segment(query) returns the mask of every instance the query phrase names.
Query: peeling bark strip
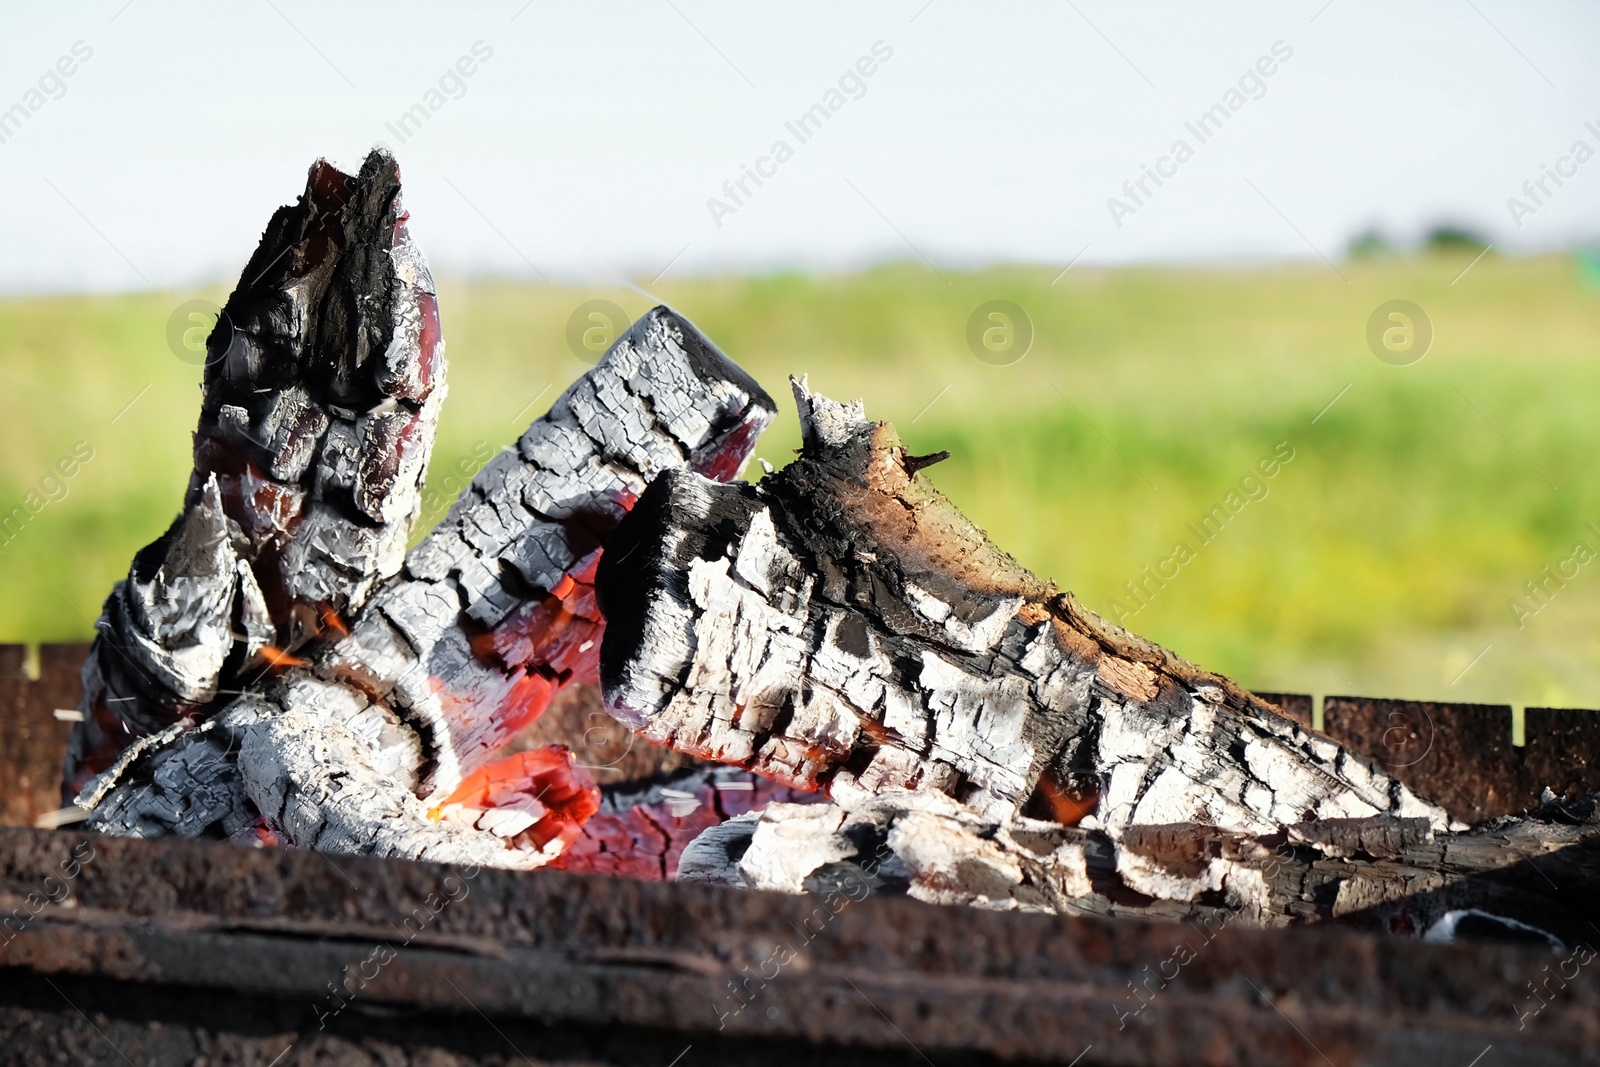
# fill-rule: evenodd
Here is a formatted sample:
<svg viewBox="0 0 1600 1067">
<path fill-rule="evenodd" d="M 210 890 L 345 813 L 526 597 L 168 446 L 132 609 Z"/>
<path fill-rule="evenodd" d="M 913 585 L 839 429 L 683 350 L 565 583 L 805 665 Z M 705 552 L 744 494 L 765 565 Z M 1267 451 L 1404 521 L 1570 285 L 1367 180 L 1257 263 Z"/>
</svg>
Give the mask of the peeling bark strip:
<svg viewBox="0 0 1600 1067">
<path fill-rule="evenodd" d="M 485 466 L 436 532 L 410 553 L 403 572 L 377 592 L 351 622 L 348 635 L 308 651 L 309 660 L 257 685 L 209 722 L 143 754 L 121 773 L 91 818 L 91 827 L 118 834 L 244 837 L 257 811 L 279 840 L 329 850 L 520 866 L 539 866 L 558 853 L 594 788 L 566 753 L 533 766 L 519 753 L 516 766 L 471 779 L 510 735 L 535 718 L 558 687 L 595 676 L 602 627 L 590 583 L 601 544 L 645 486 L 664 470 L 688 469 L 713 478 L 734 478 L 775 409 L 772 399 L 684 320 L 662 307 L 647 314 L 518 441 Z"/>
<path fill-rule="evenodd" d="M 204 718 L 251 676 L 359 608 L 377 584 L 400 569 L 444 393 L 444 358 L 434 286 L 425 261 L 407 233 L 396 163 L 379 149 L 353 178 L 321 160 L 311 168 L 304 196 L 275 213 L 208 341 L 201 417 L 194 438 L 194 465 L 182 513 L 165 535 L 138 553 L 128 576 L 108 597 L 84 675 L 83 723 L 74 731 L 65 765 L 64 791 L 69 799 L 135 740 L 181 720 Z"/>
<path fill-rule="evenodd" d="M 1227 679 L 1205 671 L 1101 619 L 999 550 L 916 472 L 928 459 L 907 455 L 889 425 L 867 423 L 860 408 L 811 395 L 799 381 L 794 383 L 805 443 L 799 460 L 755 486 L 719 485 L 680 471 L 661 476 L 618 530 L 599 570 L 599 595 L 609 624 L 601 659 L 607 709 L 654 741 L 806 788 L 824 788 L 846 808 L 887 790 L 934 790 L 954 798 L 981 819 L 1006 824 L 1031 802 L 1073 822 L 1081 803 L 1084 824 L 1118 839 L 1133 826 L 1194 823 L 1243 834 L 1265 835 L 1324 819 L 1401 815 L 1444 830 L 1447 814 L 1336 744 L 1293 723 Z"/>
</svg>

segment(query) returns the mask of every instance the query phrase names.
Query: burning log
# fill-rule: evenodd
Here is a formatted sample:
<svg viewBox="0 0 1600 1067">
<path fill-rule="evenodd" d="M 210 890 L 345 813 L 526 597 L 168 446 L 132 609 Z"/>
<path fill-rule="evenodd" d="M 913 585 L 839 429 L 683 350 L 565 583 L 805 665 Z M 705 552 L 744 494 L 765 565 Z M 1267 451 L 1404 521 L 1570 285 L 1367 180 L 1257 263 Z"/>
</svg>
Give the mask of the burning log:
<svg viewBox="0 0 1600 1067">
<path fill-rule="evenodd" d="M 408 554 L 403 572 L 374 594 L 343 636 L 308 650 L 304 664 L 288 665 L 195 729 L 174 728 L 93 785 L 80 802 L 95 809 L 89 825 L 109 833 L 242 836 L 257 831 L 258 813 L 270 838 L 335 851 L 416 856 L 473 863 L 532 866 L 548 861 L 599 803 L 593 784 L 568 758 L 511 757 L 518 765 L 474 778 L 508 738 L 538 715 L 557 688 L 595 677 L 602 626 L 590 583 L 602 543 L 636 497 L 662 470 L 684 468 L 721 479 L 736 475 L 775 408 L 770 398 L 689 324 L 664 308 L 647 314 L 518 441 L 486 465 L 437 530 Z M 552 791 L 571 803 L 551 804 Z"/>
<path fill-rule="evenodd" d="M 1445 829 L 1447 814 L 1320 735 L 1299 726 L 1233 683 L 1106 622 L 996 548 L 917 472 L 929 459 L 907 455 L 888 425 L 865 422 L 861 409 L 814 396 L 795 382 L 805 448 L 797 461 L 755 486 L 718 485 L 679 471 L 659 477 L 618 531 L 598 576 L 601 606 L 608 618 L 601 677 L 609 710 L 655 742 L 848 800 L 898 788 L 943 792 L 989 820 L 1008 821 L 1029 805 L 1082 810 L 1086 823 L 1117 837 L 1127 826 L 1193 822 L 1259 835 L 1320 819 L 1397 815 Z"/>
<path fill-rule="evenodd" d="M 682 858 L 687 847 L 707 830 L 761 811 L 775 803 L 798 807 L 821 802 L 821 796 L 803 793 L 731 767 L 703 766 L 676 773 L 660 780 L 626 784 L 603 790 L 599 812 L 584 823 L 576 838 L 551 865 L 560 869 L 630 877 L 653 881 L 702 880 L 683 871 Z"/>
<path fill-rule="evenodd" d="M 205 396 L 185 510 L 111 594 L 85 674 L 84 718 L 69 749 L 65 787 L 102 833 L 216 838 L 509 867 L 541 866 L 792 891 L 866 883 L 932 901 L 985 907 L 1279 924 L 1325 918 L 1447 933 L 1466 915 L 1496 915 L 1538 935 L 1545 913 L 1600 875 L 1592 858 L 1600 831 L 1594 798 L 1468 829 L 1397 780 L 1239 687 L 1103 620 L 996 548 L 918 473 L 946 455 L 910 456 L 889 427 L 795 385 L 805 446 L 798 461 L 755 486 L 731 485 L 776 407 L 768 395 L 683 319 L 662 307 L 647 314 L 516 443 L 487 464 L 430 537 L 405 554 L 445 384 L 437 304 L 425 262 L 407 237 L 394 160 L 379 152 L 353 178 L 319 162 L 299 203 L 276 214 L 208 344 Z M 636 762 L 656 775 L 599 788 L 565 745 L 509 750 L 566 685 L 603 682 L 607 710 L 650 742 L 691 758 Z M 1568 911 L 1559 938 L 1600 914 Z"/>
<path fill-rule="evenodd" d="M 67 780 L 94 829 L 118 834 L 203 836 L 514 866 L 537 866 L 557 854 L 601 804 L 598 789 L 563 747 L 493 758 L 568 683 L 596 680 L 601 624 L 591 584 L 605 538 L 649 482 L 665 469 L 685 468 L 711 478 L 734 478 L 775 409 L 771 398 L 687 322 L 663 307 L 648 313 L 516 443 L 488 463 L 432 535 L 404 555 L 443 384 L 437 318 L 425 265 L 405 237 L 392 159 L 375 153 L 356 180 L 319 163 L 302 203 L 277 214 L 210 344 L 207 395 L 186 511 L 112 595 L 86 675 L 86 728 L 69 755 Z"/>
<path fill-rule="evenodd" d="M 374 150 L 354 177 L 321 160 L 311 168 L 304 196 L 275 213 L 207 343 L 201 416 L 194 438 L 194 465 L 182 513 L 166 534 L 137 554 L 128 577 L 108 597 L 84 675 L 84 721 L 73 733 L 65 765 L 64 792 L 70 801 L 91 777 L 107 769 L 130 743 L 181 721 L 203 719 L 243 688 L 243 679 L 258 674 L 361 607 L 378 583 L 399 571 L 410 530 L 420 510 L 420 490 L 444 393 L 444 353 L 434 286 L 425 261 L 407 231 L 396 162 Z"/>
<path fill-rule="evenodd" d="M 710 830 L 683 854 L 693 879 L 794 891 L 822 884 L 844 863 L 929 900 L 1062 911 L 1241 914 L 1263 923 L 1346 914 L 1424 889 L 1438 890 L 1505 865 L 1507 843 L 1540 853 L 1600 836 L 1600 821 L 1576 829 L 1532 820 L 1470 834 L 1397 780 L 1237 686 L 1107 622 L 1015 563 L 917 473 L 939 457 L 909 456 L 888 425 L 867 423 L 861 408 L 817 397 L 795 381 L 804 445 L 800 459 L 756 485 L 719 485 L 680 471 L 661 475 L 618 529 L 599 568 L 597 592 L 608 620 L 600 670 L 608 709 L 653 742 L 831 796 L 833 806 L 778 806 Z"/>
</svg>

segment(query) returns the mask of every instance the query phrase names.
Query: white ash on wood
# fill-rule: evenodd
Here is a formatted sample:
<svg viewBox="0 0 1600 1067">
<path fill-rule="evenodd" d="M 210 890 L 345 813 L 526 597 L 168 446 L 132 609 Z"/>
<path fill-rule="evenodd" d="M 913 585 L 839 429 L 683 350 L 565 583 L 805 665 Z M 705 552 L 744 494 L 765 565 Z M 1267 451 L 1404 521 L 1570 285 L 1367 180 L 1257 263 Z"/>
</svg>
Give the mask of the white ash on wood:
<svg viewBox="0 0 1600 1067">
<path fill-rule="evenodd" d="M 513 867 L 544 866 L 792 891 L 824 890 L 848 879 L 938 902 L 997 908 L 1265 923 L 1356 921 L 1412 932 L 1452 928 L 1461 915 L 1514 914 L 1529 926 L 1595 879 L 1600 823 L 1592 799 L 1468 829 L 1386 773 L 1233 684 L 1103 620 L 1005 555 L 918 474 L 945 455 L 909 456 L 888 427 L 795 385 L 805 446 L 798 461 L 755 486 L 731 485 L 775 410 L 771 398 L 682 318 L 661 307 L 647 314 L 516 443 L 490 461 L 427 540 L 404 554 L 444 387 L 438 311 L 425 263 L 406 235 L 394 160 L 375 152 L 356 178 L 318 163 L 302 202 L 277 213 L 212 339 L 193 475 L 180 517 L 112 593 L 85 675 L 84 715 L 67 761 L 67 788 L 102 833 L 202 837 Z M 603 681 L 607 709 L 652 745 L 710 762 L 601 790 L 562 744 L 514 752 L 513 741 L 565 686 Z"/>
<path fill-rule="evenodd" d="M 775 409 L 771 398 L 686 321 L 663 307 L 648 313 L 515 444 L 487 463 L 433 534 L 403 555 L 441 393 L 435 306 L 372 295 L 389 279 L 426 278 L 426 266 L 404 238 L 393 161 L 376 153 L 356 181 L 319 163 L 302 203 L 277 215 L 229 307 L 240 323 L 215 333 L 193 490 L 171 535 L 145 552 L 113 597 L 86 674 L 92 681 L 141 641 L 164 689 L 89 685 L 85 718 L 105 718 L 121 743 L 100 753 L 104 774 L 76 749 L 67 771 L 93 829 L 119 834 L 203 836 L 514 866 L 537 866 L 560 852 L 599 804 L 598 789 L 560 746 L 494 758 L 564 685 L 596 679 L 601 623 L 590 584 L 601 545 L 628 507 L 660 471 L 681 468 L 724 479 L 736 476 Z M 390 452 L 354 449 L 345 423 L 321 414 L 360 395 L 364 374 L 392 392 L 369 411 L 374 427 L 425 395 L 426 425 L 356 433 L 355 443 L 388 445 Z M 258 530 L 265 540 L 255 572 L 232 555 Z M 327 220 L 353 214 L 361 224 L 337 240 Z M 300 498 L 264 476 L 305 479 Z M 369 324 L 385 308 L 394 311 L 387 334 Z M 308 516 L 284 520 L 286 493 Z"/>
<path fill-rule="evenodd" d="M 795 383 L 805 446 L 799 460 L 755 486 L 718 485 L 679 471 L 658 478 L 616 534 L 598 575 L 601 607 L 611 621 L 603 647 L 602 678 L 608 709 L 658 743 L 809 788 L 824 787 L 840 802 L 895 789 L 931 789 L 947 794 L 986 819 L 1008 820 L 1040 792 L 1040 802 L 1076 792 L 1098 796 L 1089 823 L 1116 837 L 1128 826 L 1190 822 L 1259 835 L 1320 819 L 1396 815 L 1446 828 L 1448 816 L 1385 773 L 1282 715 L 1229 680 L 1202 670 L 1100 618 L 999 550 L 917 472 L 928 460 L 906 454 L 888 425 L 867 423 L 860 408 L 813 395 Z"/>
<path fill-rule="evenodd" d="M 931 459 L 907 455 L 888 425 L 868 423 L 859 405 L 838 405 L 794 383 L 805 445 L 799 460 L 755 485 L 717 485 L 678 471 L 660 477 L 617 531 L 599 569 L 597 593 L 609 621 L 600 671 L 608 709 L 655 743 L 831 795 L 832 806 L 776 806 L 709 830 L 683 854 L 686 878 L 793 892 L 828 884 L 844 863 L 929 901 L 1070 912 L 1240 916 L 1266 924 L 1381 912 L 1400 926 L 1396 903 L 1427 891 L 1436 919 L 1519 859 L 1600 839 L 1600 822 L 1588 816 L 1578 828 L 1532 817 L 1470 832 L 1383 771 L 1217 675 L 1106 622 L 1002 553 L 918 473 Z M 1524 915 L 1549 909 L 1549 898 L 1525 871 L 1514 895 Z"/>
<path fill-rule="evenodd" d="M 322 849 L 515 866 L 540 866 L 572 840 L 599 797 L 564 754 L 519 753 L 500 765 L 489 762 L 506 740 L 541 711 L 555 688 L 595 677 L 601 625 L 589 582 L 602 542 L 639 492 L 665 469 L 685 468 L 720 477 L 735 476 L 774 409 L 770 398 L 680 317 L 659 308 L 644 317 L 520 439 L 484 468 L 438 529 L 408 555 L 403 572 L 380 589 L 350 623 L 348 635 L 307 650 L 307 660 L 255 685 L 200 729 L 178 732 L 115 775 L 115 787 L 101 796 L 104 779 L 84 799 L 95 803 L 91 827 L 117 833 L 240 836 L 257 814 L 273 838 Z"/>
<path fill-rule="evenodd" d="M 261 671 L 360 608 L 378 583 L 398 572 L 420 504 L 420 489 L 445 391 L 445 362 L 434 285 L 425 260 L 408 234 L 397 166 L 386 153 L 374 150 L 355 177 L 318 160 L 297 203 L 276 211 L 208 341 L 200 421 L 194 436 L 194 463 L 182 513 L 164 536 L 137 553 L 128 577 L 108 597 L 84 675 L 83 723 L 74 730 L 63 776 L 68 800 L 132 741 L 181 721 L 203 719 Z"/>
</svg>

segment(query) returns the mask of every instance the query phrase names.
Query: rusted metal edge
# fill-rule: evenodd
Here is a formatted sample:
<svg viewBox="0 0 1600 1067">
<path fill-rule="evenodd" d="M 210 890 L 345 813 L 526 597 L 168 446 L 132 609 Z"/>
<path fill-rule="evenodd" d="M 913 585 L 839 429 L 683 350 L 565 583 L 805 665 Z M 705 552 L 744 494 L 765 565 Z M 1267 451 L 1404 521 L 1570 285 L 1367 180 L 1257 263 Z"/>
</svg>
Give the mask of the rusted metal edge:
<svg viewBox="0 0 1600 1067">
<path fill-rule="evenodd" d="M 899 1057 L 908 1049 L 1068 1062 L 1093 1046 L 1085 1064 L 1404 1062 L 1404 1050 L 1421 1047 L 1468 1062 L 1488 1044 L 1523 1063 L 1570 1063 L 1600 1051 L 1600 979 L 1571 953 L 1489 944 L 1426 945 L 1344 930 L 1219 928 L 946 909 L 854 891 L 805 898 L 551 872 L 522 873 L 171 840 L 142 841 L 23 829 L 0 829 L 0 968 L 0 1002 L 44 978 L 243 993 L 286 1005 L 309 1036 L 350 1009 L 393 1008 L 477 1028 L 484 1017 L 681 1035 L 699 1048 L 728 1040 L 853 1047 Z M 1545 981 L 1554 969 L 1562 985 L 1536 1000 L 1528 983 Z"/>
<path fill-rule="evenodd" d="M 1530 707 L 1524 712 L 1524 746 L 1513 745 L 1513 708 L 1509 705 L 1433 702 L 1330 695 L 1323 701 L 1323 730 L 1333 739 L 1376 762 L 1420 795 L 1444 806 L 1453 817 L 1469 823 L 1528 810 L 1538 804 L 1546 787 L 1559 798 L 1572 799 L 1600 790 L 1600 710 Z M 1312 726 L 1312 697 L 1305 694 L 1259 693 L 1302 725 Z"/>
<path fill-rule="evenodd" d="M 43 814 L 61 807 L 62 766 L 73 721 L 55 718 L 54 711 L 76 709 L 82 693 L 80 672 L 91 646 L 86 643 L 31 646 L 37 653 L 30 663 L 29 646 L 12 644 L 0 645 L 0 783 L 0 824 L 30 826 Z"/>
</svg>

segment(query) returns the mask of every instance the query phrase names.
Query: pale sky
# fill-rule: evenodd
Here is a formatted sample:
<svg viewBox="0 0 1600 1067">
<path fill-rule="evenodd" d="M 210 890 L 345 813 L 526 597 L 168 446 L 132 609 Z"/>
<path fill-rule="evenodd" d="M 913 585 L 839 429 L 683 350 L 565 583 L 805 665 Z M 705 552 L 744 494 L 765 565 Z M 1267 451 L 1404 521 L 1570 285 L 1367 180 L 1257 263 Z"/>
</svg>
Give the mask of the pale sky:
<svg viewBox="0 0 1600 1067">
<path fill-rule="evenodd" d="M 1409 241 L 1437 222 L 1466 223 L 1512 254 L 1600 238 L 1600 159 L 1577 161 L 1575 142 L 1600 151 L 1600 9 L 1592 4 L 1457 0 L 1400 4 L 1347 0 L 1237 4 L 965 3 L 949 0 L 779 5 L 680 0 L 629 3 L 329 4 L 276 0 L 227 5 L 111 0 L 105 3 L 11 6 L 0 50 L 0 292 L 169 288 L 235 279 L 273 208 L 299 195 L 307 166 L 321 154 L 352 170 L 373 143 L 385 140 L 401 159 L 414 233 L 439 272 L 596 281 L 924 258 L 945 267 L 1012 261 L 1046 264 L 1337 257 L 1354 234 L 1373 225 Z M 1203 142 L 1185 126 L 1219 103 L 1227 121 Z M 819 103 L 828 118 L 802 142 L 786 125 Z M 416 105 L 428 116 L 403 142 L 387 127 Z M 1169 175 L 1131 199 L 1122 189 L 1148 165 Z M 1550 166 L 1567 173 L 1534 201 L 1522 189 Z M 768 175 L 731 200 L 722 187 L 757 165 Z M 1533 210 L 1514 220 L 1506 200 L 1515 195 Z M 1113 219 L 1110 196 L 1135 209 Z M 1193 155 L 1166 160 L 1182 138 Z"/>
</svg>

